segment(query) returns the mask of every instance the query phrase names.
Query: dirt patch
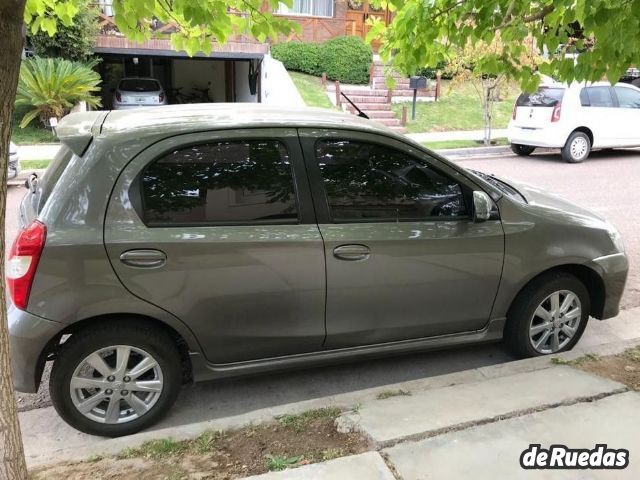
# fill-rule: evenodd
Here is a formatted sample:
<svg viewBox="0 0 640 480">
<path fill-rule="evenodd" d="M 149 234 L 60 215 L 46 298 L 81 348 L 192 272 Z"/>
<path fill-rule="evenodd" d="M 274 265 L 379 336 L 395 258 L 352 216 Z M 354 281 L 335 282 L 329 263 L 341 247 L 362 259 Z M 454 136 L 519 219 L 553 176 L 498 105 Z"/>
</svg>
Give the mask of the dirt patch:
<svg viewBox="0 0 640 480">
<path fill-rule="evenodd" d="M 640 346 L 626 350 L 621 354 L 613 356 L 600 357 L 594 356 L 585 356 L 569 362 L 570 365 L 580 369 L 624 384 L 632 390 L 640 391 Z"/>
<path fill-rule="evenodd" d="M 320 409 L 293 416 L 285 416 L 274 422 L 226 432 L 207 431 L 192 441 L 177 441 L 166 439 L 148 442 L 135 449 L 126 449 L 116 456 L 90 458 L 84 462 L 66 463 L 35 469 L 31 472 L 31 479 L 65 478 L 71 480 L 109 479 L 120 480 L 182 479 L 231 479 L 299 466 L 363 452 L 371 449 L 368 440 L 356 433 L 338 433 L 333 421 L 341 413 L 336 409 Z"/>
</svg>

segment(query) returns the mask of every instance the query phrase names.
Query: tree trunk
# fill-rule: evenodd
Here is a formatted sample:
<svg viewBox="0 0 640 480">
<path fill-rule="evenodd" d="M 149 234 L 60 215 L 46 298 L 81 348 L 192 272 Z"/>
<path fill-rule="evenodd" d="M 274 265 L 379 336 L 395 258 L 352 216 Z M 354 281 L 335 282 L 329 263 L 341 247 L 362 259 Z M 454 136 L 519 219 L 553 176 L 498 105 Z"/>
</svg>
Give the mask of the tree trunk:
<svg viewBox="0 0 640 480">
<path fill-rule="evenodd" d="M 2 49 L 0 53 L 0 257 L 0 349 L 0 480 L 25 480 L 27 476 L 22 440 L 17 416 L 16 399 L 13 388 L 9 355 L 7 313 L 6 309 L 5 264 L 5 218 L 7 187 L 6 179 L 7 173 L 8 153 L 11 131 L 11 124 L 24 40 L 23 29 L 23 14 L 26 0 L 1 0 L 0 5 L 0 37 L 2 41 Z"/>
</svg>

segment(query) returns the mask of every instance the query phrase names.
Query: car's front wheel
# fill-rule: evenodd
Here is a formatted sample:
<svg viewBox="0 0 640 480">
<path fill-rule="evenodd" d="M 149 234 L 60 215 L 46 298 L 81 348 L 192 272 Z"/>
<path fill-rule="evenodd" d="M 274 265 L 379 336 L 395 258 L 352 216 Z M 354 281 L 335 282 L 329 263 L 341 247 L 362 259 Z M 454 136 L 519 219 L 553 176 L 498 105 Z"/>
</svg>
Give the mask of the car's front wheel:
<svg viewBox="0 0 640 480">
<path fill-rule="evenodd" d="M 74 334 L 62 346 L 53 366 L 50 381 L 50 393 L 52 402 L 59 415 L 74 428 L 89 434 L 112 437 L 132 434 L 153 424 L 163 416 L 174 402 L 180 389 L 182 376 L 180 356 L 173 340 L 165 331 L 145 323 L 138 324 L 133 322 L 106 323 Z"/>
<path fill-rule="evenodd" d="M 580 163 L 588 157 L 591 151 L 591 141 L 589 137 L 585 132 L 577 131 L 571 134 L 561 152 L 563 159 L 569 163 Z"/>
<path fill-rule="evenodd" d="M 532 154 L 535 150 L 536 147 L 532 146 L 517 144 L 513 144 L 512 142 L 511 147 L 512 151 L 516 154 L 520 156 L 528 156 Z"/>
<path fill-rule="evenodd" d="M 536 278 L 522 290 L 509 310 L 505 332 L 505 339 L 508 345 L 517 356 L 524 358 L 558 353 L 572 349 L 582 336 L 588 320 L 590 309 L 590 299 L 587 289 L 579 279 L 567 273 L 553 272 Z"/>
</svg>

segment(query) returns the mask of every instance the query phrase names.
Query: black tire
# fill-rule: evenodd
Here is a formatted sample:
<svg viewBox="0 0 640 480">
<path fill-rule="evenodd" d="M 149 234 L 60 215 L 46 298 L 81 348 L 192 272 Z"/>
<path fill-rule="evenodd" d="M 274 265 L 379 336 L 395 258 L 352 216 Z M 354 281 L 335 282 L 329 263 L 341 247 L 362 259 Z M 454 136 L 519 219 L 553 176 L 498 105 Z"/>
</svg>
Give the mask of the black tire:
<svg viewBox="0 0 640 480">
<path fill-rule="evenodd" d="M 509 146 L 511 146 L 511 150 L 516 154 L 520 156 L 529 156 L 535 151 L 536 147 L 532 146 L 517 144 L 513 144 L 513 143 Z"/>
<path fill-rule="evenodd" d="M 504 338 L 507 345 L 514 354 L 520 358 L 525 358 L 550 354 L 555 354 L 572 349 L 579 340 L 586 327 L 590 311 L 590 299 L 588 291 L 584 284 L 577 278 L 570 274 L 562 272 L 550 272 L 534 279 L 519 293 L 508 312 Z M 529 337 L 529 331 L 535 311 L 548 296 L 562 290 L 566 290 L 575 294 L 579 299 L 581 306 L 581 317 L 576 332 L 569 342 L 560 350 L 550 353 L 542 353 L 535 349 Z"/>
<path fill-rule="evenodd" d="M 180 390 L 182 382 L 182 373 L 181 358 L 174 340 L 167 332 L 150 323 L 121 319 L 90 327 L 72 335 L 63 345 L 53 365 L 49 386 L 52 403 L 59 415 L 71 426 L 84 433 L 108 437 L 116 437 L 135 433 L 154 424 L 168 411 L 175 401 Z M 70 390 L 71 377 L 81 362 L 91 354 L 105 348 L 120 345 L 130 346 L 144 351 L 155 359 L 162 373 L 163 387 L 156 402 L 145 414 L 125 423 L 101 423 L 85 416 L 75 407 Z"/>
<path fill-rule="evenodd" d="M 591 151 L 591 141 L 589 137 L 586 133 L 579 131 L 575 131 L 570 135 L 561 151 L 562 158 L 569 163 L 579 163 L 585 160 L 589 155 Z M 578 154 L 575 148 L 572 148 L 573 143 L 579 141 L 582 145 L 586 145 L 586 151 L 582 154 Z M 582 147 L 578 151 L 583 152 Z"/>
</svg>

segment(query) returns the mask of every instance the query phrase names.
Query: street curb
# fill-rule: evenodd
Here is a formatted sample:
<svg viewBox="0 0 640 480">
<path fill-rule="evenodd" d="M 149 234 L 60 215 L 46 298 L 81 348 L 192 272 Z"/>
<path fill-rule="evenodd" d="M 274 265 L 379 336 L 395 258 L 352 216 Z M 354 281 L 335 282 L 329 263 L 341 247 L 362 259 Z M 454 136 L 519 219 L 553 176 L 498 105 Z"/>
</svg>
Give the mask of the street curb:
<svg viewBox="0 0 640 480">
<path fill-rule="evenodd" d="M 473 147 L 461 148 L 443 149 L 435 150 L 436 153 L 445 157 L 467 157 L 490 156 L 516 156 L 511 150 L 509 146 L 491 146 L 489 147 Z"/>
<path fill-rule="evenodd" d="M 126 448 L 138 446 L 146 441 L 171 437 L 175 440 L 191 439 L 208 430 L 222 430 L 239 428 L 247 425 L 268 422 L 287 414 L 297 414 L 308 410 L 334 406 L 346 412 L 357 410 L 357 405 L 367 401 L 374 401 L 379 393 L 400 389 L 412 391 L 440 388 L 465 383 L 479 382 L 483 380 L 556 367 L 551 358 L 558 358 L 567 361 L 580 357 L 587 353 L 604 356 L 618 354 L 629 348 L 640 344 L 640 338 L 577 349 L 551 357 L 538 357 L 478 368 L 432 377 L 376 387 L 325 397 L 269 407 L 234 416 L 184 425 L 172 426 L 143 432 L 126 437 L 107 439 L 94 444 L 55 449 L 40 448 L 26 457 L 29 468 L 66 461 L 82 460 L 94 455 L 105 455 L 116 454 Z M 29 417 L 38 422 L 55 414 L 52 407 L 20 413 L 20 417 L 23 422 Z M 82 435 L 68 427 L 70 435 Z"/>
</svg>

